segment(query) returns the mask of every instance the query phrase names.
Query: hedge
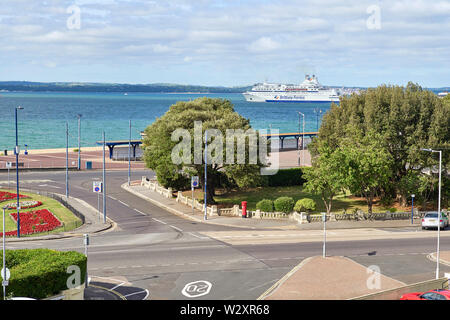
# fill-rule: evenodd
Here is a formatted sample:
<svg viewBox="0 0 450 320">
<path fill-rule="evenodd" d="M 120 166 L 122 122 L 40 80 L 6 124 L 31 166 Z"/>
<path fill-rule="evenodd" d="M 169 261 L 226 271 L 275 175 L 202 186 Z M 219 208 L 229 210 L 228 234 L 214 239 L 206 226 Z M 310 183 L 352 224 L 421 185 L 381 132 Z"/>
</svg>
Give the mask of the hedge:
<svg viewBox="0 0 450 320">
<path fill-rule="evenodd" d="M 268 186 L 274 187 L 281 186 L 302 186 L 306 181 L 303 177 L 303 168 L 291 168 L 287 169 L 281 169 L 274 175 L 267 175 L 267 182 Z"/>
<path fill-rule="evenodd" d="M 291 197 L 278 197 L 274 202 L 274 204 L 275 210 L 279 212 L 290 213 L 293 211 L 294 203 L 294 199 Z"/>
<path fill-rule="evenodd" d="M 294 211 L 300 212 L 305 211 L 314 211 L 316 208 L 316 204 L 314 200 L 309 198 L 304 198 L 297 201 L 294 207 Z"/>
<path fill-rule="evenodd" d="M 262 211 L 263 212 L 273 212 L 274 210 L 274 204 L 272 200 L 268 199 L 264 199 L 260 201 L 256 204 L 256 209 L 258 209 Z"/>
<path fill-rule="evenodd" d="M 67 252 L 63 252 L 47 249 L 22 249 L 20 250 L 6 250 L 6 267 L 10 269 L 11 275 L 7 289 L 7 296 L 11 295 L 15 297 L 28 297 L 38 299 L 46 298 L 57 294 L 67 289 L 67 280 L 73 273 L 67 273 L 67 267 L 74 265 L 79 267 L 81 272 L 80 279 L 82 285 L 85 281 L 87 262 L 86 256 L 80 253 L 72 251 Z M 2 257 L 1 253 L 0 260 L 0 265 L 3 265 Z"/>
</svg>

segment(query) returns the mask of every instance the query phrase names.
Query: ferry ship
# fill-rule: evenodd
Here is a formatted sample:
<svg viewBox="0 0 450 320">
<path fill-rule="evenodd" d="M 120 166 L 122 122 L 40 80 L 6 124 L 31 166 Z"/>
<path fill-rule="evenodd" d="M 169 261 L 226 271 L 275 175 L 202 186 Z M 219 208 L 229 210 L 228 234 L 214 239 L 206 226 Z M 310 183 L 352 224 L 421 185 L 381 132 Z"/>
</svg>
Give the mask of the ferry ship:
<svg viewBox="0 0 450 320">
<path fill-rule="evenodd" d="M 252 102 L 317 102 L 329 103 L 332 102 L 339 102 L 339 94 L 335 89 L 323 87 L 318 81 L 317 77 L 314 75 L 306 75 L 304 81 L 299 85 L 289 85 L 265 83 L 255 85 L 251 90 L 243 93 L 246 100 Z"/>
</svg>

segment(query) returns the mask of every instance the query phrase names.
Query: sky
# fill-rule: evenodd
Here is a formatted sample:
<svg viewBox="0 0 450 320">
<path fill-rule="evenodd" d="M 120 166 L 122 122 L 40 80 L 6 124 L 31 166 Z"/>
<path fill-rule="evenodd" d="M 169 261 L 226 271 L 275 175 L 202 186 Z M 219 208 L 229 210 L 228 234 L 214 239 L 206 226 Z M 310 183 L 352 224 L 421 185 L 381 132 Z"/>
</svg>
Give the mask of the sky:
<svg viewBox="0 0 450 320">
<path fill-rule="evenodd" d="M 251 85 L 259 82 L 300 83 L 306 74 L 315 74 L 323 85 L 349 86 L 406 85 L 410 80 L 424 87 L 437 87 L 450 86 L 450 0 L 396 0 L 392 1 L 380 0 L 343 1 L 331 0 L 154 0 L 2 0 L 0 13 L 0 81 L 81 82 L 133 83 L 171 83 L 216 86 L 234 86 Z"/>
</svg>

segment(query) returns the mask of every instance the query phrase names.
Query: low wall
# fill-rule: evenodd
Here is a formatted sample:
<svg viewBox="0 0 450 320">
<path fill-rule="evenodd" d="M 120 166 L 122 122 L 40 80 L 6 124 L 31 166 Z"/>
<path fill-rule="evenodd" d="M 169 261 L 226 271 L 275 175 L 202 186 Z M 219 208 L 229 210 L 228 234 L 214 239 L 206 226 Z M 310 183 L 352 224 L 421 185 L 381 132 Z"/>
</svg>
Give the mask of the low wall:
<svg viewBox="0 0 450 320">
<path fill-rule="evenodd" d="M 62 291 L 60 294 L 44 299 L 42 300 L 84 300 L 84 296 L 85 284 L 83 284 L 78 287 Z"/>
<path fill-rule="evenodd" d="M 348 300 L 399 300 L 401 296 L 407 293 L 416 292 L 425 292 L 430 290 L 439 289 L 448 289 L 449 279 L 444 277 L 445 278 L 436 279 L 417 283 L 376 293 L 362 296 L 350 299 Z"/>
</svg>

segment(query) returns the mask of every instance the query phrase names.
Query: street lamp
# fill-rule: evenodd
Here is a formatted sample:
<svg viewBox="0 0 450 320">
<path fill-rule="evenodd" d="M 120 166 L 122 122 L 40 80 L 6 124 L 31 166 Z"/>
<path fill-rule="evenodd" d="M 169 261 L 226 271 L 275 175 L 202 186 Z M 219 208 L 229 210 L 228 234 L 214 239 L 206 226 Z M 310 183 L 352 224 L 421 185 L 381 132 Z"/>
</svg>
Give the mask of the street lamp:
<svg viewBox="0 0 450 320">
<path fill-rule="evenodd" d="M 439 180 L 438 201 L 438 224 L 437 251 L 437 256 L 436 275 L 436 279 L 440 278 L 439 277 L 439 271 L 440 251 L 440 231 L 441 211 L 441 176 L 442 156 L 442 150 L 424 149 L 423 147 L 422 151 L 430 152 L 435 153 L 439 153 Z"/>
<path fill-rule="evenodd" d="M 18 141 L 18 119 L 17 121 L 18 110 L 23 110 L 23 107 L 19 106 L 15 108 L 15 121 L 16 141 L 15 153 L 16 159 L 16 182 L 17 202 L 17 235 L 19 239 L 20 237 L 20 217 L 19 210 L 20 212 L 19 197 L 19 172 L 18 163 L 19 155 L 20 151 Z"/>
<path fill-rule="evenodd" d="M 412 194 L 411 196 L 412 200 L 412 204 L 411 219 L 411 224 L 413 224 L 413 220 L 414 208 L 414 202 L 415 194 Z"/>
<path fill-rule="evenodd" d="M 77 114 L 78 120 L 78 170 L 82 169 L 81 168 L 81 147 L 80 143 L 81 135 L 81 119 L 82 115 L 81 114 Z"/>
<path fill-rule="evenodd" d="M 316 125 L 317 127 L 317 131 L 319 131 L 319 115 L 322 114 L 322 110 L 317 108 L 315 108 L 314 111 L 315 115 L 316 113 L 317 121 Z"/>
<path fill-rule="evenodd" d="M 300 116 L 303 116 L 303 124 L 302 145 L 302 152 L 304 149 L 304 138 L 305 122 L 305 115 L 301 112 L 297 111 L 297 112 L 299 115 L 299 134 L 300 132 Z M 300 156 L 300 152 L 299 150 L 298 163 L 299 168 L 301 164 Z"/>
</svg>

